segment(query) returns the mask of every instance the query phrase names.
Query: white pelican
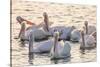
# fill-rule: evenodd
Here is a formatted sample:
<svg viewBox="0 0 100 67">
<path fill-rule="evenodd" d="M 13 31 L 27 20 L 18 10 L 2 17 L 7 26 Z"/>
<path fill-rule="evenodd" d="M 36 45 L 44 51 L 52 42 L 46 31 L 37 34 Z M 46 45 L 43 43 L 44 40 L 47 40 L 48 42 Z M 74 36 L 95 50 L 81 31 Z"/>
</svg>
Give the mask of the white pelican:
<svg viewBox="0 0 100 67">
<path fill-rule="evenodd" d="M 53 53 L 51 53 L 55 51 L 52 51 L 53 49 L 58 50 L 59 54 L 59 58 L 61 54 L 61 58 L 62 57 L 66 56 L 64 57 L 69 56 L 70 56 L 70 52 L 71 48 L 69 44 L 69 43 L 61 41 L 58 41 L 59 36 L 58 32 L 55 32 L 54 34 L 54 38 L 52 39 L 41 42 L 40 42 L 36 44 L 34 44 L 34 34 L 30 35 L 29 46 L 32 45 L 33 45 L 33 47 L 32 51 L 35 53 L 49 52 L 51 51 L 50 55 L 51 54 L 52 55 L 56 53 L 57 52 Z"/>
<path fill-rule="evenodd" d="M 57 31 L 62 33 L 59 38 L 60 39 L 66 40 L 70 40 L 71 31 L 76 28 L 73 26 L 67 26 L 69 27 L 63 26 L 51 26 L 50 28 L 49 23 L 49 21 L 48 16 L 46 12 L 43 13 L 44 19 L 44 21 L 45 27 L 44 27 L 46 31 L 47 31 L 52 35 L 53 35 L 55 30 L 57 30 Z"/>
<path fill-rule="evenodd" d="M 88 31 L 92 29 L 90 28 L 89 29 L 88 22 L 86 20 L 84 24 L 85 24 L 85 28 L 84 26 L 85 30 L 81 31 L 81 37 L 80 42 L 81 46 L 80 44 L 80 49 L 84 50 L 87 49 L 91 49 L 96 47 L 96 32 L 95 31 L 97 30 L 94 30 L 94 26 L 93 28 L 92 26 L 93 30 L 92 32 Z M 85 31 L 85 32 L 84 33 L 84 31 Z"/>
<path fill-rule="evenodd" d="M 92 35 L 88 35 L 84 34 L 84 31 L 81 31 L 81 37 L 80 42 L 81 46 L 80 44 L 80 49 L 86 49 L 93 48 L 97 45 L 94 44 L 96 43 L 95 39 Z"/>
<path fill-rule="evenodd" d="M 36 40 L 41 39 L 47 38 L 48 35 L 49 37 L 49 33 L 44 31 L 45 30 L 39 27 L 43 26 L 41 24 L 37 26 L 33 23 L 29 21 L 22 18 L 23 17 L 18 16 L 16 19 L 21 25 L 21 29 L 18 37 L 20 38 L 21 36 L 21 39 L 28 40 L 29 40 L 29 36 L 31 32 L 32 33 L 34 34 L 34 37 Z M 28 24 L 32 25 L 29 27 L 27 29 L 25 25 Z M 22 21 L 26 21 L 26 23 L 26 24 L 25 23 L 25 22 Z M 23 35 L 23 36 L 22 37 L 22 35 Z"/>
<path fill-rule="evenodd" d="M 53 46 L 50 53 L 51 57 L 51 59 L 53 59 L 58 58 L 56 59 L 62 58 L 66 58 L 71 56 L 70 52 L 71 48 L 70 44 L 68 42 L 64 42 L 63 40 L 59 42 L 58 43 L 59 36 L 59 32 L 55 32 L 54 35 L 54 41 Z"/>
<path fill-rule="evenodd" d="M 83 29 L 84 27 L 84 33 L 87 35 L 92 35 L 95 39 L 96 41 L 96 27 L 92 25 L 88 25 L 88 21 L 85 21 L 84 25 Z M 79 41 L 81 37 L 80 32 L 80 30 L 76 29 L 74 29 L 71 33 L 71 41 Z"/>
</svg>

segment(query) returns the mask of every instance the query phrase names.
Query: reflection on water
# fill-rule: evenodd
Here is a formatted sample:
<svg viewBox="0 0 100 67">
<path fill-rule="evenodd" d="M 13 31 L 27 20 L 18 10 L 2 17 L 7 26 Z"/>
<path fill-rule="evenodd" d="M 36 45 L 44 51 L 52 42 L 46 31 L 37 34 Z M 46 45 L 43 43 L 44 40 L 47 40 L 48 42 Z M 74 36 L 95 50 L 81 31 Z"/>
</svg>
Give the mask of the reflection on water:
<svg viewBox="0 0 100 67">
<path fill-rule="evenodd" d="M 50 53 L 40 54 L 33 54 L 35 55 L 34 58 L 34 62 L 33 60 L 34 65 L 36 65 L 41 64 L 39 65 L 44 64 L 52 64 L 65 63 L 74 63 L 79 62 L 77 63 L 82 62 L 92 62 L 96 61 L 96 49 L 88 50 L 87 50 L 83 53 L 79 50 L 79 46 L 80 48 L 79 43 L 74 43 L 70 42 L 72 47 L 71 53 L 71 57 L 69 58 L 59 59 L 51 60 L 49 54 Z"/>
<path fill-rule="evenodd" d="M 24 66 L 29 65 L 35 65 L 50 64 L 56 64 L 61 63 L 59 64 L 64 63 L 62 64 L 71 63 L 88 62 L 92 62 L 96 61 L 96 49 L 89 50 L 85 50 L 84 54 L 79 50 L 80 48 L 79 49 L 80 45 L 79 47 L 80 44 L 78 43 L 74 43 L 70 42 L 71 44 L 71 57 L 66 58 L 62 59 L 57 59 L 51 60 L 50 55 L 49 57 L 49 53 L 40 53 L 42 54 L 36 53 L 38 54 L 34 53 L 34 59 L 32 61 L 33 64 L 29 64 L 28 59 L 29 61 L 28 56 L 28 48 L 26 47 L 20 47 L 20 49 L 19 50 L 15 49 L 17 50 L 13 49 L 13 52 L 17 52 L 13 54 L 16 54 L 11 56 L 13 56 L 13 60 L 17 61 L 20 60 L 19 62 L 22 63 L 20 64 Z M 20 53 L 18 56 L 17 53 Z M 19 57 L 18 59 L 16 58 Z"/>
<path fill-rule="evenodd" d="M 70 62 L 71 57 L 67 57 L 69 58 L 57 59 L 51 60 L 51 63 L 56 64 L 61 63 L 65 63 Z"/>
</svg>

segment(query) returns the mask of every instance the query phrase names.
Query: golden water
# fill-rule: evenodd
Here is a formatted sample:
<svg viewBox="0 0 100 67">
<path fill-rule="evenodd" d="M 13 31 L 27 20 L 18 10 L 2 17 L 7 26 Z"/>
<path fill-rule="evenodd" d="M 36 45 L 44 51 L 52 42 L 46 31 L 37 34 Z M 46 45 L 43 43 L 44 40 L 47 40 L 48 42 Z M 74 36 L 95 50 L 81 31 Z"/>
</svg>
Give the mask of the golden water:
<svg viewBox="0 0 100 67">
<path fill-rule="evenodd" d="M 17 0 L 12 0 L 12 39 L 11 37 L 12 45 L 12 57 L 11 55 L 12 59 L 12 66 L 15 67 L 20 67 L 29 66 L 28 59 L 28 48 L 26 47 L 21 47 L 19 41 L 14 39 L 15 36 L 17 36 L 20 28 L 20 26 L 17 22 L 16 20 L 16 16 L 21 16 L 37 24 L 43 21 L 42 13 L 46 11 L 49 15 L 49 20 L 52 22 L 54 22 L 54 25 L 66 25 L 64 26 L 70 25 L 74 25 L 78 28 L 81 28 L 83 26 L 84 20 L 88 20 L 90 21 L 89 24 L 92 24 L 96 26 L 96 6 L 92 5 L 78 5 L 68 4 L 64 4 L 58 3 L 60 4 L 52 3 L 35 2 L 33 1 Z M 47 64 L 64 63 L 73 63 L 90 62 L 95 62 L 96 60 L 96 49 L 90 50 L 88 50 L 84 53 L 86 54 L 82 54 L 79 49 L 79 45 L 81 44 L 78 43 L 71 43 L 72 47 L 71 54 L 71 58 L 69 59 L 64 59 L 55 61 L 51 61 L 49 55 L 48 57 L 49 53 L 47 54 L 35 54 L 34 57 L 33 64 L 36 65 Z"/>
</svg>

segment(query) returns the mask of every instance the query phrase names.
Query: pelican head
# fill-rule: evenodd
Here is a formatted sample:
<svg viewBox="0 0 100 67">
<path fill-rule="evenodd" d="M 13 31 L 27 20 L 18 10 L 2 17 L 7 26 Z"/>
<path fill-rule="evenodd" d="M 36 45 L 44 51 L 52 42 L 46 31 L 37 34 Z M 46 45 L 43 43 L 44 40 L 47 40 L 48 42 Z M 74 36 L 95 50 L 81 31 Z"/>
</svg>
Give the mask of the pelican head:
<svg viewBox="0 0 100 67">
<path fill-rule="evenodd" d="M 86 21 L 83 23 L 87 26 L 88 25 L 88 21 Z"/>
<path fill-rule="evenodd" d="M 57 41 L 59 37 L 59 32 L 57 31 L 55 31 L 54 33 L 54 37 Z"/>
<path fill-rule="evenodd" d="M 18 22 L 18 23 L 22 24 L 20 23 L 24 21 L 24 20 L 21 16 L 17 16 L 16 19 Z"/>
<path fill-rule="evenodd" d="M 76 27 L 74 26 L 72 26 L 72 29 L 76 29 Z"/>
<path fill-rule="evenodd" d="M 47 16 L 47 13 L 45 12 L 44 11 L 43 16 Z"/>
<path fill-rule="evenodd" d="M 43 14 L 45 24 L 47 21 L 48 23 L 48 15 L 45 11 Z"/>
<path fill-rule="evenodd" d="M 84 26 L 85 24 L 86 34 L 88 34 L 88 21 L 85 21 Z"/>
<path fill-rule="evenodd" d="M 45 11 L 43 14 L 44 19 L 45 23 L 48 19 L 48 15 Z"/>
<path fill-rule="evenodd" d="M 49 23 L 48 14 L 45 12 L 43 13 L 44 21 L 45 26 L 44 26 L 48 32 L 49 30 Z"/>
</svg>

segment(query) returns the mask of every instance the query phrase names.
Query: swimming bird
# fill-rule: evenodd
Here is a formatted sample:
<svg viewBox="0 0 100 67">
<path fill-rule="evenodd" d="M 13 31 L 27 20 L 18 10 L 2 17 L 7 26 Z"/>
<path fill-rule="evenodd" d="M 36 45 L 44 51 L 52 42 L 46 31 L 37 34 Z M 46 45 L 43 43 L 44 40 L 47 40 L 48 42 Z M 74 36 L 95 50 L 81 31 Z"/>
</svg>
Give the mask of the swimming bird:
<svg viewBox="0 0 100 67">
<path fill-rule="evenodd" d="M 84 50 L 87 49 L 91 49 L 96 47 L 96 41 L 95 36 L 96 38 L 96 32 L 95 31 L 97 30 L 94 30 L 95 29 L 94 25 L 93 28 L 91 25 L 91 28 L 89 28 L 88 23 L 86 20 L 84 24 L 85 24 L 85 27 L 82 28 L 86 28 L 82 31 L 81 32 L 81 37 L 80 42 L 81 46 L 80 44 L 80 49 Z M 88 31 L 91 30 L 92 29 L 94 29 L 92 30 L 94 31 Z"/>
<path fill-rule="evenodd" d="M 16 19 L 19 23 L 20 25 L 21 23 L 21 29 L 18 37 L 20 38 L 21 37 L 21 39 L 25 40 L 29 40 L 29 36 L 31 32 L 32 34 L 33 32 L 35 40 L 41 39 L 40 40 L 48 37 L 50 35 L 48 33 L 43 30 L 43 28 L 40 28 L 41 25 L 36 26 L 35 24 L 27 20 L 22 18 L 23 17 L 18 16 Z M 32 25 L 31 26 L 27 28 L 26 29 L 26 25 L 25 23 L 26 21 L 27 23 L 28 24 Z M 25 36 L 22 37 L 23 34 Z M 25 21 L 24 23 L 23 21 Z M 24 33 L 23 31 L 24 29 Z"/>
<path fill-rule="evenodd" d="M 81 46 L 80 44 L 80 49 L 85 50 L 86 49 L 90 49 L 95 48 L 95 42 L 96 42 L 94 37 L 91 35 L 90 35 L 86 34 L 88 35 L 84 34 L 84 31 L 81 31 L 81 37 L 80 42 Z"/>
<path fill-rule="evenodd" d="M 62 58 L 60 57 L 66 57 L 70 56 L 70 52 L 71 48 L 69 44 L 69 43 L 62 41 L 58 41 L 59 36 L 58 32 L 55 32 L 54 37 L 55 38 L 44 41 L 34 44 L 32 43 L 34 43 L 34 39 L 33 41 L 34 37 L 33 33 L 30 37 L 30 41 L 29 44 L 32 45 L 33 45 L 33 49 L 32 48 L 34 54 L 35 53 L 39 53 L 50 52 L 50 54 L 51 56 L 56 54 L 56 52 L 55 53 L 51 53 L 54 52 L 53 49 L 56 51 L 58 51 L 57 54 L 60 54 L 56 57 L 58 58 L 58 57 Z M 59 52 L 60 53 L 58 53 L 58 52 Z"/>
<path fill-rule="evenodd" d="M 81 37 L 80 30 L 76 29 L 74 29 L 71 33 L 71 41 L 74 42 L 79 42 L 79 41 Z"/>
<path fill-rule="evenodd" d="M 50 53 L 51 57 L 51 59 L 60 59 L 58 58 L 62 59 L 60 58 L 66 58 L 71 56 L 70 52 L 71 48 L 70 43 L 68 42 L 64 42 L 62 39 L 59 43 L 58 41 L 59 37 L 59 32 L 55 32 L 54 35 L 54 42 Z"/>
<path fill-rule="evenodd" d="M 88 25 L 88 21 L 85 21 L 84 24 L 84 28 L 83 26 L 84 32 L 86 35 L 92 35 L 95 39 L 96 41 L 96 27 L 92 25 Z M 78 42 L 79 41 L 81 37 L 80 30 L 76 29 L 74 29 L 71 33 L 71 41 L 77 42 L 76 41 Z"/>
<path fill-rule="evenodd" d="M 56 26 L 58 25 L 53 26 L 49 26 L 49 22 L 48 15 L 45 11 L 43 14 L 44 18 L 44 21 L 45 27 L 44 27 L 46 31 L 48 31 L 52 36 L 54 34 L 54 30 L 58 30 L 57 31 L 62 33 L 59 38 L 60 39 L 66 40 L 70 40 L 70 36 L 73 29 L 75 29 L 75 26 L 66 26 L 68 27 L 64 26 Z"/>
</svg>

